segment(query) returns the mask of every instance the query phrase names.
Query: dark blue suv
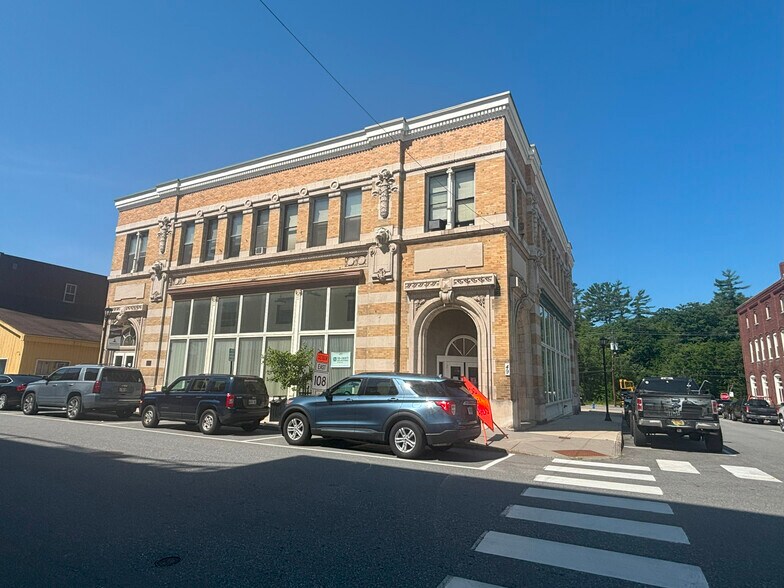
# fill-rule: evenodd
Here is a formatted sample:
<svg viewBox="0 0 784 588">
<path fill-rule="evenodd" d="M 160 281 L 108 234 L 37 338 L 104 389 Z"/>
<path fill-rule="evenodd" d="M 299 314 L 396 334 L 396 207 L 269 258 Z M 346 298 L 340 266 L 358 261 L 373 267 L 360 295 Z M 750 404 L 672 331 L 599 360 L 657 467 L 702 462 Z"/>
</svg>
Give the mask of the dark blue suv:
<svg viewBox="0 0 784 588">
<path fill-rule="evenodd" d="M 304 445 L 314 435 L 388 444 L 394 453 L 400 458 L 417 458 L 427 445 L 436 450 L 447 450 L 456 442 L 473 440 L 481 434 L 476 401 L 459 381 L 411 374 L 369 373 L 349 377 L 332 386 L 321 395 L 296 397 L 289 402 L 281 417 L 281 431 L 287 442 L 293 445 Z"/>
<path fill-rule="evenodd" d="M 216 434 L 222 425 L 240 426 L 246 431 L 254 431 L 269 413 L 269 399 L 264 380 L 255 376 L 238 376 L 218 374 L 203 374 L 191 376 L 184 376 L 175 380 L 161 391 L 147 394 L 143 397 L 140 411 L 143 427 L 156 427 L 160 419 L 179 421 L 198 425 L 203 434 Z"/>
</svg>

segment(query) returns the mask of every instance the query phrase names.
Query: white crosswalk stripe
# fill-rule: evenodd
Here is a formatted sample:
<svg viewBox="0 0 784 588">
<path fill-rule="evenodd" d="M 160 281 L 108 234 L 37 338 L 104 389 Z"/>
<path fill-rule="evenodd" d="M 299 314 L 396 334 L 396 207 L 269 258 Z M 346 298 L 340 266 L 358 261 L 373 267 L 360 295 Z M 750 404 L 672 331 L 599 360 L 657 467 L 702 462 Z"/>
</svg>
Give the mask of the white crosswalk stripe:
<svg viewBox="0 0 784 588">
<path fill-rule="evenodd" d="M 581 474 L 591 476 L 617 478 L 630 480 L 649 481 L 655 481 L 655 476 L 648 474 L 642 474 L 626 472 L 601 470 L 586 468 L 581 468 L 566 466 L 557 466 L 549 465 L 544 468 L 547 471 L 563 473 Z"/>
<path fill-rule="evenodd" d="M 782 481 L 756 468 L 751 467 L 733 466 L 722 465 L 720 466 L 737 478 L 762 481 L 767 481 L 780 483 Z"/>
<path fill-rule="evenodd" d="M 657 459 L 657 463 L 660 469 L 664 471 L 683 473 L 697 474 L 701 474 L 690 462 L 684 461 Z"/>
<path fill-rule="evenodd" d="M 497 532 L 488 531 L 474 549 L 479 552 L 598 575 L 667 588 L 708 588 L 708 583 L 700 567 L 691 565 L 611 551 Z"/>
<path fill-rule="evenodd" d="M 674 511 L 669 504 L 647 499 L 618 496 L 620 492 L 663 496 L 663 489 L 652 484 L 623 482 L 596 478 L 622 478 L 644 482 L 656 482 L 655 475 L 637 472 L 651 472 L 651 467 L 560 459 L 554 459 L 552 463 L 561 465 L 545 465 L 544 471 L 572 474 L 568 476 L 538 474 L 533 481 L 546 486 L 528 486 L 521 494 L 521 499 L 529 504 L 510 504 L 501 514 L 507 522 L 522 521 L 521 534 L 488 530 L 480 536 L 472 550 L 490 556 L 499 556 L 513 560 L 667 588 L 706 588 L 708 584 L 700 566 L 624 553 L 624 541 L 613 541 L 614 549 L 601 549 L 578 544 L 596 534 L 610 534 L 673 545 L 669 548 L 678 560 L 691 543 L 682 527 L 673 524 Z M 447 576 L 438 588 L 501 588 L 465 578 Z M 537 529 L 537 534 L 546 536 L 547 527 L 571 529 L 566 543 L 525 535 L 524 530 Z M 698 473 L 689 462 L 658 460 L 660 470 Z M 569 486 L 607 492 L 585 492 L 547 487 L 551 485 Z M 648 520 L 635 520 L 644 516 Z"/>
</svg>

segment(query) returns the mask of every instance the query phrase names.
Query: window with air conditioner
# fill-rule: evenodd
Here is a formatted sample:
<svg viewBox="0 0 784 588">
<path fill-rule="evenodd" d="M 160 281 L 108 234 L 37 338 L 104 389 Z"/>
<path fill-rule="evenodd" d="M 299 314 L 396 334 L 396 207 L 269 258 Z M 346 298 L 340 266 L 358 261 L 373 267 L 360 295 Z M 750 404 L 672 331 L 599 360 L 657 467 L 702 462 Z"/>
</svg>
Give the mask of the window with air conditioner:
<svg viewBox="0 0 784 588">
<path fill-rule="evenodd" d="M 268 240 L 269 218 L 269 208 L 256 210 L 254 221 L 253 248 L 252 253 L 255 255 L 260 255 L 266 253 L 267 242 Z"/>
</svg>

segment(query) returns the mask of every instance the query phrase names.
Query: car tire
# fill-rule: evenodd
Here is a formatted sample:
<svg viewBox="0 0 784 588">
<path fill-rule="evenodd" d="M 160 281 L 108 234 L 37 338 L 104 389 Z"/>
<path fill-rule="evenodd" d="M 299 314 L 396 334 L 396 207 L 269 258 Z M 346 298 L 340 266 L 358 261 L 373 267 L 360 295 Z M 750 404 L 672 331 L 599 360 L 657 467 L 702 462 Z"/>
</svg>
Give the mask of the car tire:
<svg viewBox="0 0 784 588">
<path fill-rule="evenodd" d="M 647 436 L 639 428 L 636 423 L 636 421 L 633 417 L 631 420 L 631 428 L 633 439 L 634 445 L 639 447 L 646 446 L 648 442 Z"/>
<path fill-rule="evenodd" d="M 389 438 L 389 444 L 394 454 L 401 458 L 408 459 L 414 459 L 420 456 L 425 446 L 425 435 L 421 428 L 415 423 L 411 421 L 400 421 L 394 425 L 390 431 Z"/>
<path fill-rule="evenodd" d="M 701 440 L 702 436 L 700 433 L 689 433 L 688 438 L 693 441 L 697 441 Z"/>
<path fill-rule="evenodd" d="M 778 419 L 778 423 L 780 428 L 783 433 L 784 431 L 784 416 L 779 415 Z"/>
<path fill-rule="evenodd" d="M 741 421 L 744 423 L 748 423 L 748 419 L 745 414 L 746 413 L 742 413 L 741 416 Z"/>
<path fill-rule="evenodd" d="M 2 410 L 6 410 L 9 408 L 8 403 L 8 399 L 7 394 L 3 393 L 4 394 L 0 394 L 0 411 Z"/>
<path fill-rule="evenodd" d="M 723 434 L 719 431 L 718 433 L 712 434 L 706 434 L 704 439 L 706 448 L 708 452 L 715 453 L 722 453 L 723 449 Z"/>
<path fill-rule="evenodd" d="M 255 421 L 251 423 L 245 423 L 241 425 L 241 427 L 244 431 L 248 432 L 252 432 L 258 429 L 259 425 L 259 421 Z"/>
<path fill-rule="evenodd" d="M 201 415 L 199 419 L 199 429 L 203 434 L 208 435 L 216 434 L 219 430 L 221 425 L 216 412 L 211 409 L 206 409 Z"/>
<path fill-rule="evenodd" d="M 135 411 L 135 408 L 134 410 L 130 410 L 124 409 L 126 410 L 120 410 L 116 411 L 116 415 L 119 419 L 124 420 L 129 418 Z"/>
<path fill-rule="evenodd" d="M 159 417 L 157 409 L 154 405 L 147 405 L 142 411 L 141 417 L 142 425 L 146 428 L 153 428 L 157 426 L 159 422 Z"/>
<path fill-rule="evenodd" d="M 35 394 L 33 393 L 28 393 L 23 397 L 22 402 L 22 410 L 23 414 L 28 415 L 35 415 L 38 411 L 38 409 Z"/>
<path fill-rule="evenodd" d="M 68 399 L 66 406 L 66 412 L 68 420 L 77 420 L 81 418 L 83 414 L 82 400 L 80 395 L 74 395 Z"/>
<path fill-rule="evenodd" d="M 311 437 L 311 432 L 309 423 L 307 418 L 302 412 L 294 412 L 285 419 L 282 429 L 282 433 L 288 444 L 292 445 L 301 446 L 307 444 Z"/>
</svg>

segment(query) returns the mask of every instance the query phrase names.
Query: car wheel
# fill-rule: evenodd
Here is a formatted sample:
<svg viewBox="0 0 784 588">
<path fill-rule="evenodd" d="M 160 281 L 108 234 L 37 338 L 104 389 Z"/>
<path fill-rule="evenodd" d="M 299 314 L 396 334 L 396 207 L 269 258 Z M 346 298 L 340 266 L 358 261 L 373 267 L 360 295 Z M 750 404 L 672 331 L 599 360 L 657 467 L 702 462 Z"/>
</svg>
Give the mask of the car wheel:
<svg viewBox="0 0 784 588">
<path fill-rule="evenodd" d="M 142 425 L 146 428 L 153 428 L 157 426 L 159 422 L 159 417 L 158 412 L 156 407 L 152 405 L 148 405 L 143 409 L 141 417 Z"/>
<path fill-rule="evenodd" d="M 741 416 L 741 420 L 743 423 L 747 423 L 748 422 L 748 418 L 746 417 L 745 413 L 742 413 Z"/>
<path fill-rule="evenodd" d="M 389 443 L 392 450 L 399 458 L 413 459 L 418 457 L 423 451 L 425 444 L 424 434 L 422 430 L 416 423 L 409 421 L 402 421 L 395 424 L 390 431 Z"/>
<path fill-rule="evenodd" d="M 201 415 L 199 421 L 199 428 L 203 434 L 209 435 L 217 433 L 220 428 L 220 423 L 216 412 L 211 409 L 206 409 Z"/>
<path fill-rule="evenodd" d="M 3 393 L 4 394 L 0 394 L 0 410 L 6 410 L 8 407 L 8 403 L 7 394 Z"/>
<path fill-rule="evenodd" d="M 66 411 L 68 419 L 73 420 L 78 420 L 82 415 L 82 400 L 80 396 L 75 395 L 68 399 L 66 407 Z"/>
<path fill-rule="evenodd" d="M 310 426 L 307 417 L 303 414 L 299 412 L 295 412 L 288 416 L 285 421 L 282 429 L 283 435 L 288 444 L 301 446 L 306 444 L 311 438 Z"/>
<path fill-rule="evenodd" d="M 253 421 L 255 422 L 242 424 L 241 427 L 244 431 L 249 432 L 251 432 L 256 431 L 260 423 L 257 421 Z"/>
<path fill-rule="evenodd" d="M 454 444 L 446 444 L 448 445 L 443 445 L 431 446 L 431 450 L 438 452 L 445 452 L 452 448 Z"/>
<path fill-rule="evenodd" d="M 135 412 L 135 408 L 134 410 L 130 410 L 124 409 L 125 410 L 120 410 L 116 411 L 116 414 L 119 419 L 127 419 Z"/>
<path fill-rule="evenodd" d="M 694 441 L 698 441 L 701 439 L 702 435 L 699 433 L 691 433 L 688 435 L 690 440 Z"/>
<path fill-rule="evenodd" d="M 778 419 L 778 423 L 783 433 L 784 431 L 784 416 L 780 415 L 779 415 Z"/>
<path fill-rule="evenodd" d="M 636 423 L 635 419 L 631 418 L 631 427 L 634 445 L 639 447 L 647 445 L 648 441 L 647 436 L 639 428 Z"/>
<path fill-rule="evenodd" d="M 34 393 L 29 393 L 24 396 L 22 403 L 22 410 L 23 414 L 28 415 L 35 415 L 38 411 L 36 399 Z"/>
<path fill-rule="evenodd" d="M 704 439 L 707 451 L 714 453 L 722 453 L 723 449 L 723 436 L 721 432 L 713 434 L 706 434 Z"/>
</svg>

